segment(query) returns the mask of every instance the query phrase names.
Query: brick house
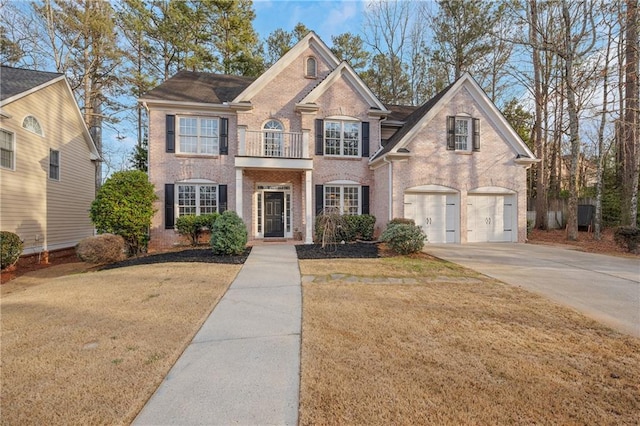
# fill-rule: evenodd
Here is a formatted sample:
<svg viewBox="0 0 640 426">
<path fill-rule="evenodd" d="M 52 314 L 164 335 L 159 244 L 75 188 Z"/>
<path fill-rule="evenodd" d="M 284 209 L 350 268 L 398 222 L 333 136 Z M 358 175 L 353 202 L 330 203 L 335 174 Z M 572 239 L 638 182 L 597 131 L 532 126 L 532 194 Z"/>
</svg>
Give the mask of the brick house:
<svg viewBox="0 0 640 426">
<path fill-rule="evenodd" d="M 151 231 L 151 249 L 168 248 L 182 241 L 174 229 L 175 219 L 182 214 L 200 214 L 233 209 L 244 219 L 251 239 L 276 238 L 299 239 L 311 244 L 315 214 L 324 207 L 335 207 L 345 214 L 373 214 L 377 217 L 376 228 L 379 233 L 392 217 L 411 217 L 424 228 L 430 242 L 524 241 L 526 234 L 526 169 L 537 160 L 470 75 L 465 75 L 420 107 L 387 106 L 382 104 L 346 62 L 340 62 L 315 33 L 311 32 L 257 79 L 234 76 L 182 71 L 144 95 L 139 101 L 149 110 L 149 177 L 159 196 Z"/>
</svg>

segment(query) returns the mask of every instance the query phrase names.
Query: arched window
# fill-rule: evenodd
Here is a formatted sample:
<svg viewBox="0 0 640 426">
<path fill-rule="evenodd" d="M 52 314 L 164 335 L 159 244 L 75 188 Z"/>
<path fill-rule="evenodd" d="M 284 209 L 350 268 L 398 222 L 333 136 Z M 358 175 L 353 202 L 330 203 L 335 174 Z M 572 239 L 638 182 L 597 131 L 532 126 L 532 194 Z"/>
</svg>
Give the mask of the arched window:
<svg viewBox="0 0 640 426">
<path fill-rule="evenodd" d="M 264 133 L 264 155 L 269 156 L 278 157 L 282 156 L 283 134 L 284 129 L 282 123 L 273 119 L 266 122 L 263 127 Z"/>
<path fill-rule="evenodd" d="M 28 130 L 41 136 L 43 135 L 42 129 L 40 124 L 36 118 L 32 116 L 28 116 L 23 120 L 22 127 Z"/>
<path fill-rule="evenodd" d="M 317 63 L 315 58 L 313 57 L 308 57 L 306 61 L 306 77 L 311 77 L 313 78 L 317 77 Z"/>
</svg>

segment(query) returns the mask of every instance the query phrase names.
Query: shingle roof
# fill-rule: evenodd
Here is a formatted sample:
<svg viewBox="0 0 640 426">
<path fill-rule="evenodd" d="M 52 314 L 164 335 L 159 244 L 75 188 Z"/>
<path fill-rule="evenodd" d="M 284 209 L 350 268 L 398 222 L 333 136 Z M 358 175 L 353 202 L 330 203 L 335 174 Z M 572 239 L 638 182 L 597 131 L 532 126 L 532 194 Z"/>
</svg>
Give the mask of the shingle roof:
<svg viewBox="0 0 640 426">
<path fill-rule="evenodd" d="M 5 66 L 0 66 L 0 100 L 4 100 L 37 87 L 47 82 L 62 76 L 64 74 L 24 69 Z"/>
<path fill-rule="evenodd" d="M 237 76 L 208 73 L 203 72 L 181 71 L 141 97 L 143 100 L 162 100 L 188 102 L 208 103 L 219 104 L 232 101 L 236 97 L 254 81 L 253 78 Z"/>
<path fill-rule="evenodd" d="M 454 82 L 433 97 L 404 118 L 405 124 L 388 140 L 383 149 L 378 152 L 371 160 L 378 158 L 391 151 L 408 132 L 426 115 L 451 88 L 456 83 Z"/>
<path fill-rule="evenodd" d="M 386 107 L 392 113 L 387 115 L 387 120 L 394 121 L 403 121 L 412 113 L 418 108 L 418 106 L 396 105 L 385 105 Z"/>
</svg>

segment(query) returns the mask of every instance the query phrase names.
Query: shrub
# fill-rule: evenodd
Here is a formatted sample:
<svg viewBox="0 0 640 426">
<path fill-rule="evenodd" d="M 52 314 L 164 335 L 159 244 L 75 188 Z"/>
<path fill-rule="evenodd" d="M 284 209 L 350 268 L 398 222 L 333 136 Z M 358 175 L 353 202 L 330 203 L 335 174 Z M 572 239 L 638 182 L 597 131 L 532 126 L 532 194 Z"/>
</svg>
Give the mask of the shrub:
<svg viewBox="0 0 640 426">
<path fill-rule="evenodd" d="M 315 225 L 315 240 L 324 247 L 329 244 L 335 244 L 345 238 L 345 233 L 347 226 L 343 216 L 338 213 L 336 209 L 331 208 L 329 209 L 323 209 L 321 213 L 316 216 Z"/>
<path fill-rule="evenodd" d="M 78 243 L 75 248 L 77 255 L 82 261 L 95 264 L 99 264 L 110 263 L 120 261 L 126 258 L 125 249 L 125 240 L 120 236 L 112 234 L 101 234 L 96 236 L 85 238 Z"/>
<path fill-rule="evenodd" d="M 388 227 L 389 225 L 402 224 L 415 225 L 415 221 L 413 219 L 405 218 L 394 218 L 389 222 Z"/>
<path fill-rule="evenodd" d="M 418 252 L 422 249 L 427 238 L 421 228 L 413 224 L 401 223 L 395 223 L 391 222 L 387 227 L 381 236 L 381 240 L 387 243 L 394 252 L 401 254 L 408 254 Z"/>
<path fill-rule="evenodd" d="M 145 248 L 148 241 L 147 233 L 154 213 L 153 203 L 157 198 L 152 184 L 148 182 L 147 174 L 138 170 L 115 172 L 103 185 L 98 192 L 90 210 L 90 216 L 99 233 L 110 233 L 122 236 L 128 248 L 129 254 L 136 255 Z"/>
<path fill-rule="evenodd" d="M 629 226 L 623 226 L 616 229 L 614 233 L 614 239 L 617 244 L 627 249 L 628 252 L 634 253 L 638 253 L 638 249 L 640 242 L 640 228 Z"/>
<path fill-rule="evenodd" d="M 198 244 L 200 237 L 206 229 L 210 230 L 218 216 L 221 216 L 217 213 L 212 213 L 198 216 L 188 215 L 180 216 L 176 221 L 176 225 L 175 227 L 178 233 L 182 235 L 188 236 L 191 241 L 191 245 L 195 246 Z"/>
<path fill-rule="evenodd" d="M 14 233 L 6 231 L 0 231 L 0 268 L 5 269 L 13 265 L 17 262 L 23 251 L 23 243 L 19 236 Z"/>
<path fill-rule="evenodd" d="M 369 241 L 373 239 L 374 229 L 376 220 L 375 216 L 366 214 L 362 215 L 344 215 L 343 218 L 345 225 L 343 229 L 342 236 L 345 241 L 354 241 L 358 239 Z"/>
<path fill-rule="evenodd" d="M 248 237 L 246 225 L 234 211 L 226 211 L 216 219 L 212 226 L 211 233 L 210 243 L 214 253 L 218 255 L 238 255 L 244 252 L 247 242 Z"/>
</svg>

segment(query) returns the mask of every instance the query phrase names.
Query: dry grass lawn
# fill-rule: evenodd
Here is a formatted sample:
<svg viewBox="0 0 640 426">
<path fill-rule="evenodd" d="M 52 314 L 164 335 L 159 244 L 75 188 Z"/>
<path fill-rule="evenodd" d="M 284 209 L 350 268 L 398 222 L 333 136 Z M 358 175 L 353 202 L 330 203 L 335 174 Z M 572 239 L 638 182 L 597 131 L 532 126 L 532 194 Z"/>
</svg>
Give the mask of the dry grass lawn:
<svg viewBox="0 0 640 426">
<path fill-rule="evenodd" d="M 305 260 L 300 262 L 302 274 L 328 278 L 304 284 L 302 370 L 300 424 L 386 424 L 639 424 L 640 416 L 640 340 L 617 333 L 577 313 L 520 289 L 505 285 L 459 267 L 423 256 L 390 258 L 328 261 Z M 418 283 L 413 285 L 351 283 L 331 273 L 375 277 L 416 277 Z"/>
<path fill-rule="evenodd" d="M 49 424 L 129 424 L 155 390 L 237 274 L 239 265 L 168 263 L 132 267 L 49 278 L 35 279 L 26 275 L 2 286 L 2 296 L 0 300 L 1 330 L 1 361 L 0 366 L 1 400 L 0 413 L 1 423 L 6 425 Z"/>
</svg>

